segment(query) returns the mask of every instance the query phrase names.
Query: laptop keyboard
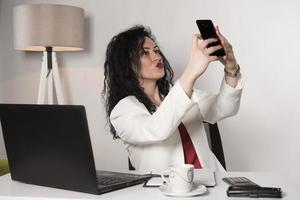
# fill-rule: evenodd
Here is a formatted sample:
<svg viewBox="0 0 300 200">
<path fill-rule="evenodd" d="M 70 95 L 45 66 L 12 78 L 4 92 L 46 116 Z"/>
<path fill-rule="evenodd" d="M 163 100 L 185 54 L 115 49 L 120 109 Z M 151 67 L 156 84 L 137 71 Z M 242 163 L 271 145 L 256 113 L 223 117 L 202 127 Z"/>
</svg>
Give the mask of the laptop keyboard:
<svg viewBox="0 0 300 200">
<path fill-rule="evenodd" d="M 101 175 L 98 175 L 97 178 L 97 184 L 100 185 L 105 186 L 118 184 L 123 183 L 125 183 L 132 180 L 134 179 L 131 177 L 130 178 L 124 177 L 117 177 Z"/>
<path fill-rule="evenodd" d="M 98 189 L 100 193 L 100 194 L 111 191 L 135 185 L 143 183 L 147 180 L 149 180 L 152 176 L 152 174 L 147 174 L 141 175 L 130 173 L 125 173 L 106 171 L 102 171 L 104 170 L 98 171 L 97 169 L 97 179 Z"/>
<path fill-rule="evenodd" d="M 115 172 L 107 171 L 98 171 L 97 169 L 97 182 L 98 186 L 107 186 L 124 184 L 127 185 L 132 185 L 143 182 L 151 177 L 151 175 L 140 175 L 124 173 Z"/>
</svg>

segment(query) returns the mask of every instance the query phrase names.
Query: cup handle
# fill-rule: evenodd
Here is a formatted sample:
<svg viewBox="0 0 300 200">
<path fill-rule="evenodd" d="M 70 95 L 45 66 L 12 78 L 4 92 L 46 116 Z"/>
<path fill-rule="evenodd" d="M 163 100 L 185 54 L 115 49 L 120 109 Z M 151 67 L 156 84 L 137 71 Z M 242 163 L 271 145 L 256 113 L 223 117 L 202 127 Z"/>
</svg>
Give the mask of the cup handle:
<svg viewBox="0 0 300 200">
<path fill-rule="evenodd" d="M 165 177 L 165 175 L 168 175 L 172 172 L 169 170 L 164 170 L 166 171 L 162 171 L 160 175 L 161 175 L 161 177 L 163 180 L 163 182 L 169 185 L 170 183 L 170 179 Z"/>
</svg>

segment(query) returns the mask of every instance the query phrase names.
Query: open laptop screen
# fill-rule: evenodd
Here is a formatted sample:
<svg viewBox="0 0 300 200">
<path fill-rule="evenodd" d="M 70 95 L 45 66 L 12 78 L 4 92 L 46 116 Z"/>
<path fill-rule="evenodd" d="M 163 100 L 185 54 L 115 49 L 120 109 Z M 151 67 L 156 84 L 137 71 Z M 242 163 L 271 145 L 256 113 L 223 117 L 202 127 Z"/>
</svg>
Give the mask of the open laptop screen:
<svg viewBox="0 0 300 200">
<path fill-rule="evenodd" d="M 66 189 L 93 193 L 97 193 L 96 178 L 96 172 L 85 111 L 84 106 L 64 105 L 33 105 L 11 104 L 0 104 L 0 116 L 6 149 L 9 162 L 12 179 L 28 183 Z"/>
</svg>

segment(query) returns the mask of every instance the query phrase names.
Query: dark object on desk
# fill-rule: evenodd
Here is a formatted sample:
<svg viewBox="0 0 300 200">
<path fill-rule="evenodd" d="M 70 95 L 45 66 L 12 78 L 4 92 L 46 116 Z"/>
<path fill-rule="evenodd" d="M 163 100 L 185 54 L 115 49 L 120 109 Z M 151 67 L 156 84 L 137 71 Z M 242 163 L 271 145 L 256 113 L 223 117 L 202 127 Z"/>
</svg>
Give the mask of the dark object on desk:
<svg viewBox="0 0 300 200">
<path fill-rule="evenodd" d="M 226 171 L 226 166 L 224 154 L 222 144 L 222 142 L 219 130 L 217 123 L 213 124 L 209 124 L 211 123 L 204 122 L 204 125 L 208 140 L 209 146 L 211 150 L 217 158 L 221 164 L 224 168 Z M 129 158 L 128 157 L 128 162 L 129 170 L 135 170 Z"/>
<path fill-rule="evenodd" d="M 227 196 L 230 197 L 252 197 L 257 198 L 261 197 L 266 198 L 266 197 L 275 198 L 282 198 L 282 195 L 281 188 L 262 187 L 258 186 L 229 186 L 228 190 L 227 191 Z"/>
<path fill-rule="evenodd" d="M 12 179 L 26 183 L 51 187 L 76 191 L 95 194 L 99 194 L 142 183 L 151 177 L 148 175 L 139 175 L 113 172 L 103 171 L 96 171 L 85 110 L 84 106 L 64 105 L 36 105 L 14 104 L 0 104 L 0 116 L 8 160 Z"/>
<path fill-rule="evenodd" d="M 249 179 L 245 177 L 225 177 L 223 178 L 222 179 L 222 180 L 232 186 L 260 186 L 258 185 Z"/>
</svg>

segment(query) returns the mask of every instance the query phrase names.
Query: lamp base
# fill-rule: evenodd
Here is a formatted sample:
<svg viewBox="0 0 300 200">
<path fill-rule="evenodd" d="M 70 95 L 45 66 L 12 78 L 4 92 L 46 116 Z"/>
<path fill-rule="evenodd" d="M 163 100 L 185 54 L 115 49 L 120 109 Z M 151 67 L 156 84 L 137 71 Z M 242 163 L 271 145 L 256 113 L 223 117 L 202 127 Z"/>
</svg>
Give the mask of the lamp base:
<svg viewBox="0 0 300 200">
<path fill-rule="evenodd" d="M 58 104 L 65 104 L 61 84 L 58 68 L 58 66 L 55 52 L 51 52 L 52 56 L 51 60 L 53 64 L 52 68 L 47 69 L 49 68 L 48 67 L 47 63 L 48 57 L 46 50 L 43 54 L 42 64 L 40 78 L 38 96 L 37 104 L 53 104 L 53 86 L 54 86 L 56 94 Z M 48 98 L 46 103 L 46 93 Z"/>
</svg>

